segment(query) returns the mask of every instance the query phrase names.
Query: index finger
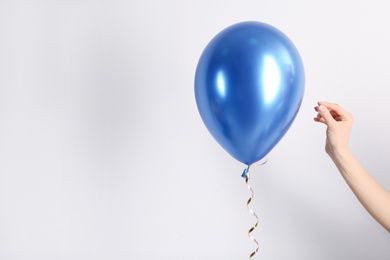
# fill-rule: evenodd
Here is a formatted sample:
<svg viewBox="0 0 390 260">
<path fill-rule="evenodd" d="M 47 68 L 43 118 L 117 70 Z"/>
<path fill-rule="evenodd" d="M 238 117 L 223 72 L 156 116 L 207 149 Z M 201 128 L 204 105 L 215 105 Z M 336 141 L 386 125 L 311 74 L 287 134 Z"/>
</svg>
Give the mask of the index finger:
<svg viewBox="0 0 390 260">
<path fill-rule="evenodd" d="M 326 108 L 334 113 L 338 114 L 340 116 L 345 118 L 346 117 L 350 117 L 350 114 L 343 108 L 340 105 L 328 102 L 325 102 L 321 101 L 317 103 L 326 107 Z"/>
</svg>

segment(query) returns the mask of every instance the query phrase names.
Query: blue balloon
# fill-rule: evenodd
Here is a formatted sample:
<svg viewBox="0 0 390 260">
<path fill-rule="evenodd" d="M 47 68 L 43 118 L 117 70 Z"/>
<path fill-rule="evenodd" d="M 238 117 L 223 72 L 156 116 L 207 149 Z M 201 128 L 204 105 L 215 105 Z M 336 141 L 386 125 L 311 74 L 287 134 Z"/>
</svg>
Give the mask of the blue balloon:
<svg viewBox="0 0 390 260">
<path fill-rule="evenodd" d="M 277 29 L 267 24 L 259 22 L 241 22 L 228 27 L 216 35 L 204 49 L 197 66 L 195 78 L 195 94 L 197 106 L 202 119 L 208 130 L 220 145 L 233 157 L 246 165 L 250 165 L 266 156 L 284 136 L 292 124 L 298 112 L 303 99 L 305 80 L 303 63 L 295 46 L 287 36 Z"/>
</svg>

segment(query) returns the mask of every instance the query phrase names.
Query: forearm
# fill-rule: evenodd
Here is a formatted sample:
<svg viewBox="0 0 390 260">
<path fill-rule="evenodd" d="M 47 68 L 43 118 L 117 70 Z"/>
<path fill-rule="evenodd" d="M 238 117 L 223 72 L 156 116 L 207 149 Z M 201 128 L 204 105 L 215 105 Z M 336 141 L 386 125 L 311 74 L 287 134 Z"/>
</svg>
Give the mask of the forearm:
<svg viewBox="0 0 390 260">
<path fill-rule="evenodd" d="M 332 154 L 331 157 L 341 174 L 355 195 L 368 212 L 384 227 L 390 232 L 390 193 L 377 183 L 352 154 L 349 150 Z"/>
</svg>

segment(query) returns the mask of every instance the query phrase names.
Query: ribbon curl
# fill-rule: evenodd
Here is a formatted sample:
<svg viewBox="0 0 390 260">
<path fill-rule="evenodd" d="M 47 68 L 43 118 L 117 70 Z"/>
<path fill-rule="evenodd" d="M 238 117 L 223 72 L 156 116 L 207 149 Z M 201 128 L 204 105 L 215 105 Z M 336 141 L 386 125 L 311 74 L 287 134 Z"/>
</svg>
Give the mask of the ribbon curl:
<svg viewBox="0 0 390 260">
<path fill-rule="evenodd" d="M 245 169 L 242 175 L 243 178 L 245 178 L 246 185 L 247 187 L 251 192 L 251 196 L 248 200 L 246 204 L 247 204 L 247 208 L 250 213 L 256 218 L 256 222 L 253 227 L 250 228 L 248 232 L 248 235 L 251 240 L 256 244 L 256 249 L 250 254 L 249 259 L 252 260 L 252 257 L 259 252 L 259 244 L 257 240 L 252 236 L 252 232 L 257 228 L 259 223 L 259 219 L 256 213 L 250 208 L 250 204 L 254 198 L 254 192 L 252 188 L 249 184 L 250 174 L 250 167 L 252 166 L 247 166 L 249 167 Z M 268 161 L 266 159 L 265 161 L 254 166 L 259 166 L 264 164 Z"/>
</svg>

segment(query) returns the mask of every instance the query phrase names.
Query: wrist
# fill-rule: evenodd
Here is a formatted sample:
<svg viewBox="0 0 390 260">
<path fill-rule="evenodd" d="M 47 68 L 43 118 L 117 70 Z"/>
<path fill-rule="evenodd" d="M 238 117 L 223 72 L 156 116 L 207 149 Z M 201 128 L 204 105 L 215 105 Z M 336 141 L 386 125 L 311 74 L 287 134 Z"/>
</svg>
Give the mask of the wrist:
<svg viewBox="0 0 390 260">
<path fill-rule="evenodd" d="M 343 148 L 335 148 L 328 152 L 328 154 L 335 163 L 339 163 L 352 156 L 352 154 L 348 146 Z"/>
</svg>

